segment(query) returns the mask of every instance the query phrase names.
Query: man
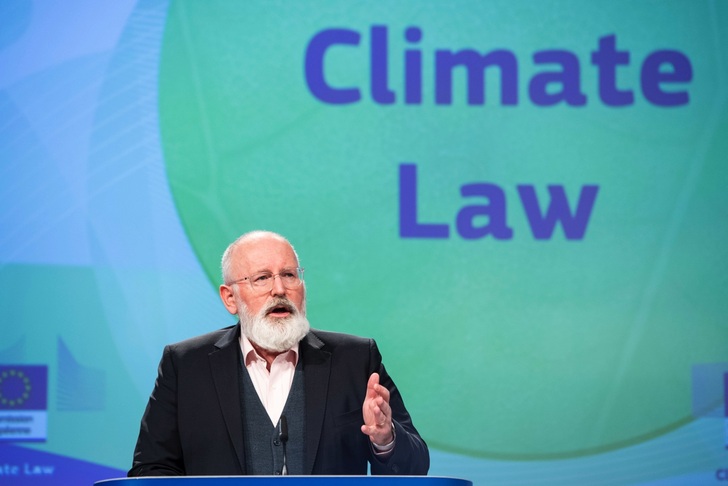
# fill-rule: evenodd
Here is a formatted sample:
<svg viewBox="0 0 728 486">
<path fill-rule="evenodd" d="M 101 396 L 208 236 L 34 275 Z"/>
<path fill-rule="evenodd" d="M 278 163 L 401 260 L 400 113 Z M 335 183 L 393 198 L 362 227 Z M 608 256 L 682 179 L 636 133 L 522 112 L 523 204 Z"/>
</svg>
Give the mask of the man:
<svg viewBox="0 0 728 486">
<path fill-rule="evenodd" d="M 305 285 L 297 254 L 286 238 L 271 232 L 257 231 L 243 235 L 229 246 L 222 258 L 223 282 L 219 294 L 228 312 L 239 315 L 239 324 L 165 347 L 155 386 L 144 414 L 129 476 L 174 475 L 278 475 L 365 475 L 369 462 L 372 474 L 425 475 L 429 468 L 429 451 L 413 425 L 396 386 L 384 368 L 374 340 L 310 329 L 305 314 Z"/>
</svg>

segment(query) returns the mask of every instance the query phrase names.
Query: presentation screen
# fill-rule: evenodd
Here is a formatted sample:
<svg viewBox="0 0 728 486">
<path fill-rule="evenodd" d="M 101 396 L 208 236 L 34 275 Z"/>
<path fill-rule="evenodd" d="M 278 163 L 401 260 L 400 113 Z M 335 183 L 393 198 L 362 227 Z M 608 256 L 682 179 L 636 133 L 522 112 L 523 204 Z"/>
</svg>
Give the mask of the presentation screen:
<svg viewBox="0 0 728 486">
<path fill-rule="evenodd" d="M 0 482 L 11 484 L 81 484 L 126 475 L 164 345 L 235 324 L 219 300 L 220 258 L 229 242 L 255 228 L 283 233 L 295 246 L 305 270 L 308 317 L 312 327 L 374 338 L 431 455 L 430 475 L 467 478 L 477 484 L 713 484 L 728 480 L 728 5 L 723 1 L 387 1 L 54 1 L 4 0 L 0 7 Z"/>
</svg>

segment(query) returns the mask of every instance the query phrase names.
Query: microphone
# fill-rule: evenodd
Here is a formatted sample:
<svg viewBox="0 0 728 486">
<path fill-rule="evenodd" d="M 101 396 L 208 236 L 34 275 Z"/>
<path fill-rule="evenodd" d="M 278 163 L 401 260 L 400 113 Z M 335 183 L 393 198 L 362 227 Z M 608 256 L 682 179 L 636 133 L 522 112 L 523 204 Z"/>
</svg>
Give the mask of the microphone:
<svg viewBox="0 0 728 486">
<path fill-rule="evenodd" d="M 278 437 L 283 446 L 283 464 L 282 468 L 281 475 L 287 475 L 286 454 L 286 443 L 288 439 L 288 433 L 287 420 L 285 415 L 281 415 L 276 428 Z"/>
</svg>

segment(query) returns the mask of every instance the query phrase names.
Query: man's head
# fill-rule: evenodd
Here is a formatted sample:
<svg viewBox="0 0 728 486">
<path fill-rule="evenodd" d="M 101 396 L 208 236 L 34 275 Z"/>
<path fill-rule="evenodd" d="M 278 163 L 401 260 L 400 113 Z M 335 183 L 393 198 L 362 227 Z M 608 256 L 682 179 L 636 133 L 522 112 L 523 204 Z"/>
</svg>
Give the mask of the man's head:
<svg viewBox="0 0 728 486">
<path fill-rule="evenodd" d="M 220 287 L 220 296 L 228 312 L 239 315 L 243 333 L 252 342 L 269 351 L 280 352 L 289 349 L 309 331 L 309 325 L 305 315 L 305 288 L 297 255 L 291 244 L 282 236 L 272 232 L 256 231 L 243 235 L 231 244 L 223 254 L 222 263 L 223 283 Z"/>
</svg>

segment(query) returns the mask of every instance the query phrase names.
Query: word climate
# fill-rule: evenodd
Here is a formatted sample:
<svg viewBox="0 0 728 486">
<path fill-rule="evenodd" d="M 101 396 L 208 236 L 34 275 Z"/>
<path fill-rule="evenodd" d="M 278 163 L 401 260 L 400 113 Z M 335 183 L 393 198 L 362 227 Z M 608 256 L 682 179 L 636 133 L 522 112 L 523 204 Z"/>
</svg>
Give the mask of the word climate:
<svg viewBox="0 0 728 486">
<path fill-rule="evenodd" d="M 519 105 L 519 60 L 515 52 L 507 49 L 499 49 L 483 52 L 473 49 L 436 49 L 429 55 L 417 46 L 423 38 L 422 30 L 415 26 L 406 29 L 404 35 L 408 48 L 402 53 L 404 68 L 402 83 L 403 93 L 394 91 L 388 61 L 391 51 L 387 26 L 375 25 L 370 28 L 368 62 L 361 67 L 368 70 L 369 94 L 376 104 L 389 105 L 402 101 L 407 105 L 419 105 L 423 103 L 423 64 L 427 58 L 432 59 L 435 74 L 433 100 L 436 105 L 451 105 L 453 101 L 453 84 L 454 73 L 465 70 L 468 105 L 482 105 L 486 104 L 485 73 L 495 69 L 500 75 L 500 105 Z M 305 76 L 308 88 L 313 96 L 324 103 L 338 105 L 355 103 L 362 100 L 364 87 L 340 81 L 333 83 L 334 76 L 326 76 L 331 71 L 340 71 L 339 66 L 328 62 L 330 51 L 337 51 L 331 63 L 345 63 L 348 67 L 362 58 L 358 51 L 362 42 L 362 34 L 355 30 L 339 28 L 329 28 L 316 33 L 308 43 L 305 55 Z M 537 72 L 528 81 L 528 95 L 532 104 L 538 106 L 550 106 L 562 103 L 571 106 L 585 106 L 588 100 L 581 83 L 582 64 L 578 54 L 568 50 L 551 48 L 535 51 L 531 58 Z M 646 101 L 656 106 L 671 107 L 689 104 L 689 92 L 682 87 L 693 79 L 693 71 L 689 57 L 677 50 L 662 49 L 651 52 L 643 59 L 639 68 L 639 90 Z M 597 71 L 598 87 L 598 98 L 605 106 L 618 107 L 634 105 L 636 90 L 619 81 L 619 76 L 629 69 L 632 58 L 630 51 L 617 49 L 617 35 L 611 34 L 600 37 L 589 57 L 591 65 Z M 356 73 L 357 79 L 361 78 L 362 73 Z"/>
</svg>

